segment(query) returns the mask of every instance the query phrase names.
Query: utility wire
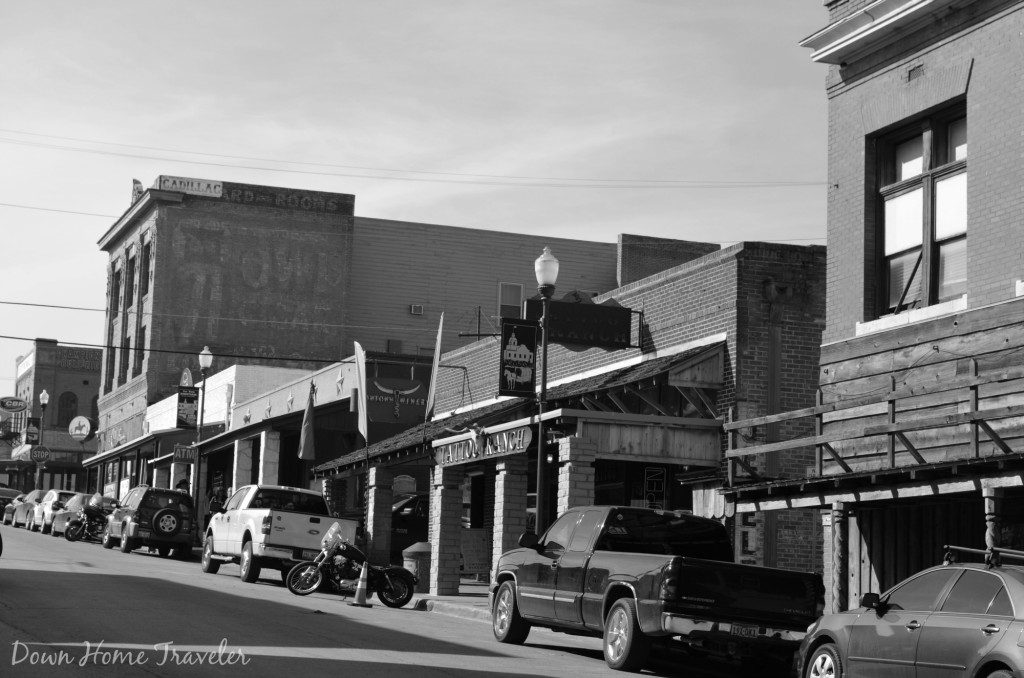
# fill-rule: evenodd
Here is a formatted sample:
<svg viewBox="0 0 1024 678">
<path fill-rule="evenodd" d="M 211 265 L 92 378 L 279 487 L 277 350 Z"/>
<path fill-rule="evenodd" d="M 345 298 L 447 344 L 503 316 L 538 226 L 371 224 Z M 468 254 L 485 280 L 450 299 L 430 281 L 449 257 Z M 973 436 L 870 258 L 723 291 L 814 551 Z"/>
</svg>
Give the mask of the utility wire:
<svg viewBox="0 0 1024 678">
<path fill-rule="evenodd" d="M 490 185 L 499 185 L 494 180 L 506 181 L 515 186 L 585 187 L 614 187 L 607 184 L 628 184 L 627 188 L 742 188 L 824 186 L 826 181 L 726 181 L 704 180 L 628 179 L 615 178 L 611 179 L 469 173 L 371 167 L 222 154 L 118 143 L 27 132 L 16 130 L 0 129 L 4 133 L 116 147 L 246 161 L 278 163 L 315 167 L 365 171 L 431 175 L 445 177 L 460 177 L 458 181 L 405 177 L 342 174 L 260 167 L 242 167 L 246 169 L 365 178 L 416 181 L 439 181 L 451 183 L 480 183 Z M 142 156 L 108 151 L 6 138 L 0 138 L 0 142 L 29 146 L 140 158 L 181 162 L 192 162 L 151 156 Z M 195 161 L 195 164 L 218 166 L 239 167 L 206 161 Z M 552 184 L 520 183 L 525 182 L 579 182 L 571 184 Z"/>
</svg>

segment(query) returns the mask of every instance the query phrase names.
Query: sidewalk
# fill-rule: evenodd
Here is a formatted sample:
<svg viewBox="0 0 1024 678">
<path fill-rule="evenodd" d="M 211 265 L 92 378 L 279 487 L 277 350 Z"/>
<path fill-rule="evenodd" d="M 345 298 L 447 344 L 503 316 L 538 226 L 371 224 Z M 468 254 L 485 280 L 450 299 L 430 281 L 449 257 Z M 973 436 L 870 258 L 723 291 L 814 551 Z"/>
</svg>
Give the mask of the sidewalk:
<svg viewBox="0 0 1024 678">
<path fill-rule="evenodd" d="M 487 622 L 491 620 L 487 581 L 480 582 L 473 579 L 463 578 L 460 582 L 460 591 L 458 595 L 435 596 L 425 593 L 416 593 L 410 604 L 411 609 L 434 612 Z"/>
</svg>

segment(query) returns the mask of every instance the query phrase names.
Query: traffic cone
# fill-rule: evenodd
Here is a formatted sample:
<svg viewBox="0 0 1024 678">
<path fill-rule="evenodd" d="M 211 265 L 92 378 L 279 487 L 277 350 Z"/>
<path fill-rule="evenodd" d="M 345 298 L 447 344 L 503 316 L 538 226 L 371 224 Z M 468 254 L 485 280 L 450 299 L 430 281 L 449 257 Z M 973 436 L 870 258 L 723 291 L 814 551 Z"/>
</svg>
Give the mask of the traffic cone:
<svg viewBox="0 0 1024 678">
<path fill-rule="evenodd" d="M 355 600 L 349 603 L 350 606 L 354 606 L 368 608 L 373 606 L 367 603 L 367 573 L 368 565 L 367 563 L 363 563 L 360 574 L 355 595 Z"/>
</svg>

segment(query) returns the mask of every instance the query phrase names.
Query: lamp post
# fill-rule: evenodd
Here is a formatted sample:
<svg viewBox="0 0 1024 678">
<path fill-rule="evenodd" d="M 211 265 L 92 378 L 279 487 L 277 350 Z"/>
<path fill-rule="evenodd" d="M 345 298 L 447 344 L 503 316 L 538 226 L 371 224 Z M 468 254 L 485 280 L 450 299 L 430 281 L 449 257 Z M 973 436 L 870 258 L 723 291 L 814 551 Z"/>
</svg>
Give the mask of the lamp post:
<svg viewBox="0 0 1024 678">
<path fill-rule="evenodd" d="M 44 389 L 39 393 L 39 401 L 41 409 L 41 414 L 39 424 L 39 446 L 43 447 L 44 440 L 45 418 L 45 413 L 49 400 L 49 393 Z M 36 461 L 35 489 L 42 489 L 42 471 L 45 461 Z"/>
<path fill-rule="evenodd" d="M 535 531 L 539 536 L 548 527 L 550 514 L 548 502 L 548 471 L 545 453 L 545 439 L 543 418 L 546 401 L 548 349 L 549 302 L 554 293 L 560 263 L 551 253 L 549 248 L 545 247 L 542 255 L 535 260 L 535 273 L 542 301 L 541 332 L 541 350 L 542 358 L 540 390 L 538 400 L 538 431 L 536 485 L 536 518 Z"/>
<path fill-rule="evenodd" d="M 200 398 L 200 404 L 197 434 L 197 442 L 202 441 L 202 432 L 204 419 L 206 380 L 207 371 L 212 365 L 213 355 L 208 346 L 204 346 L 198 357 L 202 382 Z"/>
</svg>

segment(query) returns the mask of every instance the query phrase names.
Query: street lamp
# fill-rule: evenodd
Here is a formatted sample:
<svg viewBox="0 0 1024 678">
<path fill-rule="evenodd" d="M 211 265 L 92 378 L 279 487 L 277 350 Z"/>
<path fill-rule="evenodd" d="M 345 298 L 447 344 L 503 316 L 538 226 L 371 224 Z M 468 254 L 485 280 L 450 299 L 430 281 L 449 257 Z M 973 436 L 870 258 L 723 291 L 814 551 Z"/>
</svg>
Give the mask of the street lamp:
<svg viewBox="0 0 1024 678">
<path fill-rule="evenodd" d="M 205 405 L 205 401 L 206 379 L 207 371 L 212 365 L 213 355 L 208 346 L 205 346 L 198 356 L 202 381 L 199 415 L 199 426 L 197 432 L 197 442 L 202 441 L 202 433 Z"/>
<path fill-rule="evenodd" d="M 39 427 L 39 447 L 43 446 L 44 439 L 45 419 L 45 413 L 49 400 L 49 393 L 44 389 L 39 395 L 39 401 L 41 408 L 41 413 Z M 42 489 L 42 477 L 43 461 L 36 461 L 35 489 Z"/>
<path fill-rule="evenodd" d="M 542 364 L 541 369 L 541 385 L 538 400 L 538 429 L 536 487 L 536 506 L 535 531 L 539 536 L 547 528 L 549 521 L 547 462 L 544 449 L 545 443 L 543 417 L 546 400 L 548 353 L 549 302 L 554 293 L 560 263 L 551 253 L 549 248 L 545 247 L 542 255 L 535 260 L 535 271 L 538 287 L 542 300 L 541 335 Z"/>
</svg>

